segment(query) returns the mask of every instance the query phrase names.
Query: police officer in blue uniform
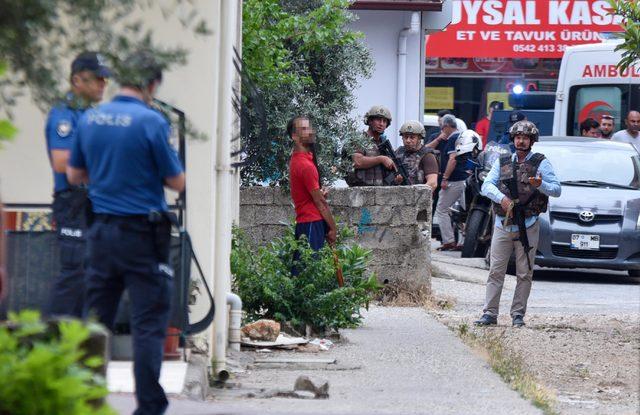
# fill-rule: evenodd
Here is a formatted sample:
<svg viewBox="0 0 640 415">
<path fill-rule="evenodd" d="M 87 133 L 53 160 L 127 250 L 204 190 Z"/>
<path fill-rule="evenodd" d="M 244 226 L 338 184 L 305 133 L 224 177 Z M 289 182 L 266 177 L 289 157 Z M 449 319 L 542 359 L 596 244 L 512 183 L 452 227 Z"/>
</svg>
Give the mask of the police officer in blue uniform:
<svg viewBox="0 0 640 415">
<path fill-rule="evenodd" d="M 149 106 L 162 79 L 162 69 L 153 55 L 146 51 L 140 51 L 133 54 L 123 62 L 118 78 L 121 88 L 119 94 L 110 102 L 87 111 L 80 121 L 67 173 L 69 181 L 75 185 L 87 181 L 94 214 L 87 236 L 88 260 L 86 274 L 87 295 L 86 306 L 89 316 L 96 315 L 99 321 L 112 330 L 119 302 L 124 289 L 129 292 L 134 355 L 134 373 L 138 406 L 134 415 L 156 415 L 165 413 L 168 402 L 159 381 L 164 342 L 169 319 L 173 273 L 169 264 L 170 224 L 163 186 L 182 192 L 185 188 L 185 176 L 176 152 L 169 143 L 169 125 L 165 118 Z"/>
<path fill-rule="evenodd" d="M 86 188 L 79 186 L 71 186 L 66 180 L 66 169 L 78 122 L 85 110 L 102 99 L 107 79 L 110 75 L 110 71 L 100 54 L 93 52 L 83 52 L 74 59 L 71 66 L 70 89 L 63 101 L 54 106 L 49 113 L 45 129 L 47 148 L 54 176 L 53 216 L 56 226 L 60 252 L 60 271 L 53 282 L 49 300 L 44 310 L 51 315 L 63 315 L 81 317 L 83 307 L 84 289 L 83 276 L 84 268 L 86 219 L 87 197 Z"/>
</svg>

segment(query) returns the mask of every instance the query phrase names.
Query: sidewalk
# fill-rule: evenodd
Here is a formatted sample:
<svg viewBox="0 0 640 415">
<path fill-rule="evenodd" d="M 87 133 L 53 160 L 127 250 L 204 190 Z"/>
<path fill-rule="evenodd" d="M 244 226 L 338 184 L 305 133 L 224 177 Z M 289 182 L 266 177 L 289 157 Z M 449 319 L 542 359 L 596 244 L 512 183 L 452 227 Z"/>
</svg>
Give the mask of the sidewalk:
<svg viewBox="0 0 640 415">
<path fill-rule="evenodd" d="M 262 356 L 268 358 L 288 356 L 298 358 L 335 358 L 337 363 L 314 368 L 290 366 L 255 368 L 233 380 L 241 384 L 241 390 L 277 389 L 292 389 L 295 379 L 301 375 L 324 378 L 329 381 L 329 399 L 323 400 L 280 398 L 266 399 L 239 397 L 240 394 L 216 390 L 215 402 L 197 403 L 173 398 L 168 414 L 420 414 L 540 414 L 541 412 L 506 386 L 481 358 L 477 356 L 451 332 L 421 308 L 372 307 L 367 313 L 364 326 L 358 329 L 343 331 L 347 341 L 326 352 L 315 354 L 283 352 Z M 134 407 L 132 395 L 112 394 L 109 400 L 121 414 L 131 413 Z"/>
</svg>

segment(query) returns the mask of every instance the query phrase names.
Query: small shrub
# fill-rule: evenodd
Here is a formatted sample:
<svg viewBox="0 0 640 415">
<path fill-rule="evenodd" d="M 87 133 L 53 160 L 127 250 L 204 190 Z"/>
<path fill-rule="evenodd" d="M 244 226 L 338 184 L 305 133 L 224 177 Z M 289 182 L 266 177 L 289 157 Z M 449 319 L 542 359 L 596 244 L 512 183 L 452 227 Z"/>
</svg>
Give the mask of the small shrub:
<svg viewBox="0 0 640 415">
<path fill-rule="evenodd" d="M 108 395 L 105 379 L 90 369 L 98 367 L 104 363 L 100 357 L 87 357 L 80 347 L 89 337 L 91 330 L 81 322 L 76 320 L 60 321 L 54 334 L 40 319 L 39 313 L 32 311 L 24 311 L 19 314 L 10 314 L 8 323 L 0 327 L 0 407 L 0 415 L 29 415 L 36 414 L 59 415 L 107 415 L 116 413 L 109 407 L 99 401 Z"/>
<path fill-rule="evenodd" d="M 362 319 L 360 311 L 361 307 L 368 307 L 372 294 L 380 288 L 374 274 L 367 274 L 367 263 L 371 253 L 356 244 L 347 245 L 344 241 L 354 235 L 346 228 L 340 228 L 336 249 L 343 272 L 344 287 L 338 288 L 332 249 L 327 245 L 316 253 L 310 247 L 306 239 L 296 240 L 294 234 L 294 227 L 290 226 L 283 237 L 276 239 L 264 247 L 254 250 L 241 230 L 235 228 L 231 257 L 231 270 L 234 277 L 234 288 L 242 300 L 249 322 L 262 318 L 269 318 L 288 323 L 295 327 L 300 327 L 308 324 L 316 330 L 331 328 L 335 329 L 358 326 Z M 299 274 L 294 278 L 291 273 L 294 266 L 299 270 Z M 296 250 L 299 254 L 299 260 L 294 260 Z"/>
</svg>

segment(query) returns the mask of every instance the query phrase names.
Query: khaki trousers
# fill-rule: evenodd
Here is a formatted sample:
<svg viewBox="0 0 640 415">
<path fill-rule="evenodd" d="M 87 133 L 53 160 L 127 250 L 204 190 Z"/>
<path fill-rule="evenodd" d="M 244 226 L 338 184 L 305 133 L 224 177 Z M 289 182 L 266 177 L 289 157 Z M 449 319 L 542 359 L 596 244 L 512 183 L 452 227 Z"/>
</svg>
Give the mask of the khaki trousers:
<svg viewBox="0 0 640 415">
<path fill-rule="evenodd" d="M 500 300 L 506 271 L 511 254 L 515 248 L 517 282 L 510 312 L 512 318 L 518 315 L 525 316 L 528 298 L 531 290 L 533 270 L 529 270 L 527 261 L 522 244 L 518 239 L 518 232 L 508 232 L 500 228 L 494 227 L 491 245 L 489 275 L 486 288 L 486 298 L 483 312 L 494 317 L 498 317 Z M 540 224 L 537 220 L 536 223 L 527 229 L 529 244 L 532 248 L 529 253 L 529 258 L 533 268 L 536 250 L 538 245 Z"/>
<path fill-rule="evenodd" d="M 453 181 L 448 183 L 447 189 L 441 189 L 439 193 L 438 203 L 437 203 L 435 215 L 437 217 L 443 245 L 447 243 L 451 243 L 455 242 L 455 237 L 454 230 L 451 223 L 450 209 L 461 196 L 463 194 L 465 187 L 465 180 L 460 181 Z"/>
</svg>

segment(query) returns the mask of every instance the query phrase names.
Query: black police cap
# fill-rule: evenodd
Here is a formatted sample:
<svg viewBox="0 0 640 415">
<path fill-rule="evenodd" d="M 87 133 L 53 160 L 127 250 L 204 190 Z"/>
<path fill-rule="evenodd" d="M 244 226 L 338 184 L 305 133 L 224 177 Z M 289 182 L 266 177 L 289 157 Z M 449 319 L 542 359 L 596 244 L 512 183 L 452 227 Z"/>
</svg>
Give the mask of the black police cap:
<svg viewBox="0 0 640 415">
<path fill-rule="evenodd" d="M 71 73 L 75 74 L 82 71 L 91 71 L 97 76 L 107 78 L 111 76 L 111 71 L 107 65 L 104 56 L 96 52 L 83 52 L 74 59 L 71 65 Z"/>
<path fill-rule="evenodd" d="M 525 120 L 526 116 L 522 112 L 518 111 L 512 111 L 509 117 L 510 122 L 513 124 L 519 121 L 521 121 Z"/>
</svg>

